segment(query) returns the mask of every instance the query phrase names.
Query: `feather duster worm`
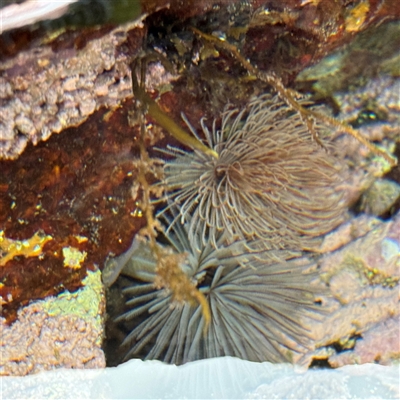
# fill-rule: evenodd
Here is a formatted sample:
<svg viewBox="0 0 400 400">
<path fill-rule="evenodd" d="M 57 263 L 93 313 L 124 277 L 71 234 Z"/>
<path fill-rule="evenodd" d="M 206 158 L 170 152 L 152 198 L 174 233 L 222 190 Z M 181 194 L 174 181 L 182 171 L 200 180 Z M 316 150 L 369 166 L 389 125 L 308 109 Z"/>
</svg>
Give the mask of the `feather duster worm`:
<svg viewBox="0 0 400 400">
<path fill-rule="evenodd" d="M 211 311 L 211 321 L 206 332 L 204 318 L 200 305 L 173 302 L 172 294 L 163 289 L 157 289 L 154 284 L 157 262 L 148 245 L 142 242 L 122 271 L 133 279 L 133 284 L 124 289 L 129 310 L 117 318 L 118 322 L 131 322 L 134 327 L 122 344 L 128 349 L 125 359 L 140 357 L 147 359 L 158 359 L 171 363 L 180 364 L 195 360 L 220 356 L 234 356 L 253 361 L 270 361 L 275 362 L 292 361 L 308 350 L 309 342 L 306 329 L 300 321 L 306 315 L 318 317 L 320 308 L 314 302 L 315 287 L 310 284 L 314 277 L 309 260 L 297 259 L 282 263 L 272 263 L 270 255 L 264 258 L 263 252 L 246 254 L 244 241 L 231 241 L 228 232 L 215 234 L 216 246 L 203 243 L 203 233 L 208 231 L 203 220 L 199 220 L 199 224 L 189 237 L 188 232 L 191 221 L 184 225 L 174 224 L 166 234 L 170 251 L 176 254 L 186 254 L 185 260 L 179 266 L 205 296 Z"/>
<path fill-rule="evenodd" d="M 171 203 L 179 206 L 180 214 L 176 217 L 183 223 L 190 219 L 194 230 L 200 223 L 204 231 L 202 235 L 203 245 L 211 238 L 215 246 L 217 233 L 226 229 L 232 237 L 252 240 L 258 238 L 266 249 L 285 248 L 308 249 L 315 245 L 314 238 L 330 231 L 344 220 L 346 205 L 339 187 L 341 183 L 338 161 L 312 140 L 307 126 L 298 114 L 291 112 L 287 106 L 276 97 L 272 99 L 266 94 L 249 103 L 246 109 L 229 111 L 223 113 L 221 129 L 216 129 L 215 121 L 211 131 L 201 122 L 206 144 L 218 154 L 218 158 L 196 150 L 190 152 L 171 147 L 167 152 L 175 157 L 165 163 L 165 178 L 166 196 Z M 193 231 L 189 228 L 189 236 L 193 236 Z"/>
</svg>

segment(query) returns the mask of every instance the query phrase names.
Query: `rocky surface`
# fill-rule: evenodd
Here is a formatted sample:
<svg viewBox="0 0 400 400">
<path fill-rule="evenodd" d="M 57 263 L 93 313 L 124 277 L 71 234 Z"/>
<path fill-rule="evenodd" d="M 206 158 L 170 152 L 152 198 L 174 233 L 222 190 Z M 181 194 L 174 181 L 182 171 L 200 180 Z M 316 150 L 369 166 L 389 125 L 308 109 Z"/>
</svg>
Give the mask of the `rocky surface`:
<svg viewBox="0 0 400 400">
<path fill-rule="evenodd" d="M 140 203 L 134 183 L 138 126 L 133 103 L 125 100 L 132 95 L 128 62 L 139 52 L 145 29 L 140 21 L 116 28 L 108 27 L 91 30 L 80 37 L 78 32 L 69 32 L 48 43 L 44 39 L 36 48 L 34 43 L 13 56 L 1 58 L 0 67 L 0 158 L 13 160 L 2 161 L 0 169 L 7 172 L 0 179 L 0 230 L 4 238 L 17 241 L 22 245 L 39 231 L 54 238 L 44 245 L 42 254 L 19 254 L 0 267 L 3 313 L 8 305 L 7 323 L 19 316 L 12 326 L 3 321 L 1 374 L 25 374 L 58 367 L 103 367 L 105 361 L 101 349 L 102 329 L 97 322 L 72 313 L 50 313 L 42 301 L 27 306 L 28 301 L 79 288 L 88 270 L 102 268 L 109 254 L 117 255 L 126 250 L 134 234 L 142 225 Z M 318 360 L 333 367 L 354 363 L 370 362 L 390 364 L 399 358 L 399 257 L 400 220 L 395 191 L 383 212 L 366 193 L 361 207 L 356 204 L 361 194 L 375 185 L 376 177 L 400 182 L 399 168 L 390 169 L 386 163 L 371 154 L 354 139 L 339 132 L 331 132 L 352 175 L 345 184 L 353 207 L 348 222 L 327 236 L 319 252 L 324 254 L 320 263 L 321 284 L 329 286 L 331 295 L 320 299 L 328 311 L 322 322 L 307 321 L 315 342 L 315 350 L 304 357 L 304 365 Z M 352 8 L 341 8 L 336 1 L 329 2 L 333 12 L 323 19 L 320 1 L 306 2 L 287 0 L 285 4 L 295 9 L 296 13 L 277 10 L 245 27 L 248 41 L 255 47 L 244 46 L 244 53 L 267 69 L 270 61 L 281 67 L 284 80 L 290 83 L 295 72 L 314 62 L 340 43 L 346 43 L 359 31 L 387 16 L 400 15 L 398 2 L 361 2 Z M 400 141 L 399 77 L 396 69 L 398 53 L 392 52 L 382 66 L 378 63 L 365 79 L 355 81 L 355 72 L 348 73 L 361 47 L 354 53 L 339 53 L 331 57 L 327 67 L 306 74 L 295 85 L 310 84 L 314 96 L 332 101 L 339 110 L 339 117 L 359 127 L 362 134 L 394 153 Z M 178 119 L 181 111 L 191 111 L 190 121 L 198 121 L 212 109 L 217 109 L 227 92 L 234 103 L 236 99 L 229 75 L 234 77 L 235 85 L 242 85 L 243 74 L 229 54 L 216 54 L 211 47 L 203 44 L 189 50 L 185 46 L 192 45 L 193 33 L 189 40 L 174 33 L 165 38 L 162 25 L 151 40 L 160 33 L 159 51 L 174 48 L 168 55 L 183 72 L 179 81 L 159 63 L 150 65 L 148 88 L 154 94 L 159 94 L 161 107 Z M 73 245 L 88 254 L 82 269 L 67 269 L 63 264 L 62 250 Z M 186 17 L 202 13 L 200 1 L 191 11 L 173 1 L 166 14 L 156 14 L 149 24 L 152 30 L 165 17 L 177 12 Z M 280 59 L 280 49 L 295 49 L 298 44 L 300 54 Z M 248 86 L 239 87 L 239 104 L 248 94 Z M 149 1 L 149 13 L 166 4 Z M 304 43 L 319 43 L 318 53 L 312 60 L 314 47 L 307 47 Z M 102 299 L 94 308 L 96 315 L 102 315 Z M 332 61 L 339 65 L 332 75 L 328 65 Z M 265 89 L 252 82 L 252 91 Z M 385 212 L 385 221 L 373 217 Z M 148 121 L 147 128 L 155 130 L 153 121 Z M 331 83 L 332 76 L 339 80 L 339 86 Z M 231 14 L 237 19 L 240 13 L 234 9 Z M 365 211 L 373 216 L 353 215 Z M 183 66 L 188 59 L 191 64 L 190 68 Z M 0 245 L 3 262 L 6 255 Z M 255 38 L 272 37 L 271 41 Z M 288 37 L 300 39 L 292 43 Z M 370 56 L 381 57 L 372 51 Z M 323 83 L 315 86 L 315 79 Z"/>
<path fill-rule="evenodd" d="M 326 359 L 329 365 L 336 367 L 348 364 L 372 362 L 390 365 L 400 358 L 400 332 L 398 328 L 398 321 L 400 314 L 400 296 L 398 288 L 400 277 L 400 212 L 391 221 L 385 222 L 365 217 L 357 218 L 339 229 L 336 237 L 340 242 L 338 249 L 324 256 L 320 262 L 320 279 L 328 288 L 330 295 L 321 300 L 326 312 L 321 322 L 309 322 L 310 327 L 317 351 L 305 357 L 305 363 L 309 362 L 309 358 Z M 331 241 L 332 249 L 339 243 Z M 368 226 L 369 232 L 360 234 Z M 351 241 L 345 245 L 346 238 Z"/>
<path fill-rule="evenodd" d="M 90 274 L 84 281 L 85 287 L 73 294 L 67 292 L 57 297 L 50 297 L 45 300 L 35 302 L 19 310 L 17 319 L 10 327 L 6 324 L 4 318 L 0 320 L 1 337 L 0 342 L 0 375 L 14 375 L 21 376 L 62 367 L 67 368 L 87 368 L 92 369 L 105 367 L 105 358 L 102 348 L 105 305 L 105 300 L 99 271 Z"/>
<path fill-rule="evenodd" d="M 58 133 L 68 127 L 76 126 L 82 123 L 96 110 L 103 106 L 112 108 L 117 107 L 120 102 L 131 94 L 131 84 L 128 65 L 130 55 L 117 51 L 118 47 L 127 40 L 128 32 L 141 26 L 141 22 L 134 22 L 122 28 L 117 28 L 109 34 L 91 41 L 82 49 L 72 47 L 60 50 L 55 52 L 51 46 L 45 46 L 22 52 L 15 57 L 0 64 L 0 108 L 1 112 L 0 127 L 2 134 L 0 145 L 0 158 L 14 158 L 21 154 L 29 142 L 36 144 L 40 141 L 48 139 L 52 133 Z"/>
</svg>

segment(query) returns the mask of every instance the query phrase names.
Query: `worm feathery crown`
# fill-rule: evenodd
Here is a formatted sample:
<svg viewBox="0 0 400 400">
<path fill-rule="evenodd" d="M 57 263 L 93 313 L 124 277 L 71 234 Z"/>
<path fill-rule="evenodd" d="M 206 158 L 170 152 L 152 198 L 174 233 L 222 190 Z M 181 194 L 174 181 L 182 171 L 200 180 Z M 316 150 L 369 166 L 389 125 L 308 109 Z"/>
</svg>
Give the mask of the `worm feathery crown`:
<svg viewBox="0 0 400 400">
<path fill-rule="evenodd" d="M 309 343 L 306 328 L 302 325 L 301 318 L 306 315 L 317 317 L 320 309 L 314 303 L 314 294 L 318 290 L 309 284 L 314 278 L 314 273 L 305 271 L 312 265 L 308 259 L 297 259 L 282 263 L 272 263 L 269 256 L 263 260 L 262 254 L 246 253 L 243 241 L 230 241 L 227 232 L 216 234 L 217 247 L 203 243 L 202 236 L 205 229 L 200 224 L 191 237 L 187 236 L 190 221 L 184 225 L 176 224 L 165 234 L 172 252 L 187 254 L 186 261 L 179 265 L 201 292 L 205 295 L 211 311 L 211 322 L 205 334 L 203 329 L 205 322 L 200 306 L 187 303 L 173 303 L 171 293 L 155 287 L 156 261 L 149 247 L 143 242 L 122 272 L 133 279 L 133 285 L 125 288 L 124 292 L 128 299 L 126 304 L 130 309 L 116 320 L 127 322 L 139 321 L 122 344 L 128 349 L 125 359 L 142 356 L 146 359 L 160 359 L 166 362 L 180 364 L 199 359 L 230 355 L 253 361 L 270 361 L 274 362 L 293 361 L 294 355 L 300 355 L 307 351 Z"/>
<path fill-rule="evenodd" d="M 181 213 L 176 217 L 183 223 L 190 219 L 193 223 L 188 235 L 194 236 L 193 229 L 199 225 L 203 226 L 203 244 L 210 238 L 215 246 L 218 231 L 228 230 L 230 235 L 242 239 L 260 239 L 266 249 L 285 248 L 308 249 L 314 246 L 315 238 L 330 231 L 343 221 L 345 206 L 342 193 L 339 189 L 341 182 L 337 160 L 318 145 L 312 141 L 307 127 L 298 114 L 291 112 L 287 106 L 276 97 L 272 99 L 266 95 L 254 99 L 243 111 L 231 110 L 223 113 L 221 130 L 216 129 L 215 122 L 211 131 L 201 122 L 207 145 L 218 153 L 218 159 L 196 150 L 188 152 L 174 147 L 168 152 L 176 157 L 165 162 L 165 178 L 163 184 L 167 188 L 166 196 L 170 204 L 178 205 Z M 168 205 L 161 213 L 167 211 Z"/>
</svg>

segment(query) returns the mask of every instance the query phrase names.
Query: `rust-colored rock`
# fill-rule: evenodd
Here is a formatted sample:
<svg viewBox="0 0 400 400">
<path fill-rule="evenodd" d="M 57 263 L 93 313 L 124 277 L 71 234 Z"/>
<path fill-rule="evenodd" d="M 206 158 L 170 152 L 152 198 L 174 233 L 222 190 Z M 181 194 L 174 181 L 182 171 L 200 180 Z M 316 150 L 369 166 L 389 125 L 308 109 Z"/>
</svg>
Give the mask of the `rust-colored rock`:
<svg viewBox="0 0 400 400">
<path fill-rule="evenodd" d="M 0 161 L 0 186 L 1 190 L 0 205 L 0 225 L 4 238 L 23 241 L 32 238 L 37 233 L 52 238 L 44 244 L 40 253 L 29 253 L 16 255 L 0 267 L 0 294 L 3 299 L 3 312 L 8 320 L 13 319 L 18 308 L 29 301 L 58 293 L 66 289 L 72 291 L 80 287 L 88 269 L 101 268 L 109 253 L 118 254 L 128 248 L 133 236 L 146 223 L 140 212 L 140 193 L 133 194 L 132 189 L 136 174 L 135 157 L 137 157 L 136 130 L 129 127 L 127 114 L 132 108 L 132 103 L 128 102 L 116 112 L 110 114 L 104 109 L 94 114 L 85 124 L 78 128 L 71 128 L 35 146 L 30 145 L 22 157 L 15 161 Z M 87 255 L 77 269 L 65 264 L 65 250 L 72 248 Z"/>
</svg>

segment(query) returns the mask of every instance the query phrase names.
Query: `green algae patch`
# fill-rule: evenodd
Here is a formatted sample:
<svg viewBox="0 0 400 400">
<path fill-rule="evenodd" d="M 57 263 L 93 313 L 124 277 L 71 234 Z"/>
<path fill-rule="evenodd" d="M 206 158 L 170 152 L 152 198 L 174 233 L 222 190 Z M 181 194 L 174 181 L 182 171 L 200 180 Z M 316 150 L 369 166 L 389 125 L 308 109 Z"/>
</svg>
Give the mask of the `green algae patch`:
<svg viewBox="0 0 400 400">
<path fill-rule="evenodd" d="M 55 298 L 52 298 L 44 301 L 43 309 L 51 316 L 66 315 L 74 315 L 87 321 L 90 319 L 94 326 L 101 331 L 103 330 L 104 308 L 104 293 L 103 286 L 101 282 L 101 272 L 98 270 L 94 272 L 88 271 L 88 275 L 83 281 L 84 287 L 73 293 L 65 292 Z"/>
<path fill-rule="evenodd" d="M 77 268 L 81 268 L 82 264 L 86 257 L 87 253 L 79 251 L 77 248 L 71 247 L 65 247 L 62 249 L 64 260 L 64 266 L 67 267 L 75 269 Z"/>
</svg>

